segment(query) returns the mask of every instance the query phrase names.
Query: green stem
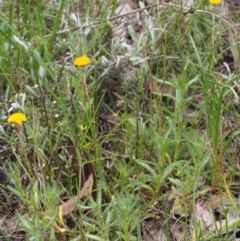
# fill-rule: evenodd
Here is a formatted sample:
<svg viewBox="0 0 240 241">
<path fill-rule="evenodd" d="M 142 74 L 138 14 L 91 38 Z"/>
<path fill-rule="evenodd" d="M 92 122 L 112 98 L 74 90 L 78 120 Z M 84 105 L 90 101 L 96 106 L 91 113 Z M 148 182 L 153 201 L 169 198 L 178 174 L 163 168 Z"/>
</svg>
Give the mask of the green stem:
<svg viewBox="0 0 240 241">
<path fill-rule="evenodd" d="M 57 31 L 58 31 L 59 27 L 60 17 L 61 19 L 62 14 L 65 4 L 65 0 L 62 0 L 61 3 L 60 8 L 56 16 L 54 23 L 53 29 L 50 37 L 48 43 L 48 50 L 51 51 L 53 44 L 55 40 Z"/>
</svg>

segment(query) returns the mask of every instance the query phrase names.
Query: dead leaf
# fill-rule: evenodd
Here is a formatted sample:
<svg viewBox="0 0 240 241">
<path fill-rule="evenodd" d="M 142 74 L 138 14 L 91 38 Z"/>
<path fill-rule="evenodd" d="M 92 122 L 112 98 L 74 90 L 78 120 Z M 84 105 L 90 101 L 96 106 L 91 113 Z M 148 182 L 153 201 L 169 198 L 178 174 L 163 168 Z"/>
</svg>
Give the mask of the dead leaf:
<svg viewBox="0 0 240 241">
<path fill-rule="evenodd" d="M 62 211 L 62 215 L 64 216 L 67 215 L 73 211 L 74 211 L 76 203 L 81 199 L 84 197 L 89 196 L 87 195 L 91 192 L 93 183 L 93 174 L 91 173 L 88 178 L 86 182 L 84 184 L 79 194 L 73 197 L 64 203 L 59 206 L 59 207 Z"/>
<path fill-rule="evenodd" d="M 125 1 L 127 0 L 121 0 L 118 5 L 117 9 L 115 11 L 115 16 L 122 15 L 122 16 L 118 18 L 114 21 L 114 25 L 112 31 L 112 36 L 113 40 L 118 41 L 121 43 L 129 43 L 129 39 L 127 37 L 127 28 L 128 26 L 132 26 L 132 27 L 135 31 L 140 29 L 142 25 L 140 21 L 139 13 L 132 13 L 135 9 L 139 8 L 137 0 L 131 0 Z"/>
<path fill-rule="evenodd" d="M 208 209 L 215 210 L 223 200 L 225 198 L 226 194 L 225 193 L 221 195 L 216 195 L 210 198 L 210 200 L 205 202 L 203 206 L 205 207 L 203 208 L 210 210 Z"/>
<path fill-rule="evenodd" d="M 200 201 L 197 201 L 196 206 L 195 205 L 197 218 L 200 221 L 201 225 L 201 230 L 203 230 L 203 231 L 209 228 L 213 223 L 214 222 L 212 214 L 205 208 L 204 207 L 201 203 L 200 205 Z"/>
<path fill-rule="evenodd" d="M 143 234 L 143 241 L 166 241 L 167 239 L 167 238 L 164 231 L 163 220 L 157 219 L 159 220 L 154 219 L 150 219 L 143 222 L 142 226 Z"/>
<path fill-rule="evenodd" d="M 94 192 L 97 188 L 97 179 L 94 165 L 88 161 L 88 155 L 84 152 L 81 153 L 82 163 L 83 163 L 80 167 L 77 152 L 77 148 L 74 144 L 69 138 L 68 140 L 69 144 L 68 149 L 69 154 L 72 156 L 72 167 L 74 174 L 75 172 L 76 182 L 77 180 L 78 182 L 80 173 L 81 173 L 81 187 L 88 179 L 90 174 L 92 174 L 93 180 L 93 187 L 92 185 L 93 193 L 93 197 L 96 198 L 96 192 Z"/>
<path fill-rule="evenodd" d="M 105 122 L 107 122 L 115 126 L 119 125 L 120 123 L 120 121 L 118 117 L 118 114 L 114 114 L 102 113 L 99 117 Z"/>
<path fill-rule="evenodd" d="M 16 215 L 15 215 L 11 217 L 7 217 L 7 215 L 6 215 L 2 217 L 0 217 L 0 229 L 4 231 L 8 236 L 10 236 L 20 228 L 22 229 L 20 222 L 17 217 Z"/>
<path fill-rule="evenodd" d="M 171 219 L 169 223 L 170 225 L 170 229 L 173 239 L 174 240 L 178 241 L 182 241 L 187 240 L 186 238 L 187 236 L 188 240 L 191 240 L 191 237 L 190 230 L 183 222 L 179 220 Z"/>
<path fill-rule="evenodd" d="M 166 241 L 167 239 L 167 238 L 162 228 L 158 231 L 156 230 L 152 230 L 148 232 L 144 232 L 143 237 L 143 241 Z"/>
</svg>

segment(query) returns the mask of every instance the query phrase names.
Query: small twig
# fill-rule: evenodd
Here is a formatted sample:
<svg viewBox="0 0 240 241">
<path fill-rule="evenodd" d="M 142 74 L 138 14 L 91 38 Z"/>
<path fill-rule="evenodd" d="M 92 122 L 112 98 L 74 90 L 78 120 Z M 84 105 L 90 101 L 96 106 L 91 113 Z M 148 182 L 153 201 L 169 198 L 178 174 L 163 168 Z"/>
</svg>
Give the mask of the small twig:
<svg viewBox="0 0 240 241">
<path fill-rule="evenodd" d="M 164 2 L 160 5 L 158 4 L 154 4 L 144 7 L 146 8 L 139 8 L 132 11 L 124 14 L 118 15 L 111 17 L 110 17 L 105 21 L 109 21 L 124 17 L 132 14 L 146 10 L 152 8 L 162 6 L 168 6 L 177 8 L 182 11 L 183 10 L 185 10 L 190 13 L 196 12 L 197 13 L 202 13 L 214 15 L 216 17 L 223 20 L 229 26 L 231 26 L 231 24 L 225 19 L 221 16 L 212 12 L 211 12 L 204 10 L 195 9 L 191 7 L 185 7 L 181 5 L 175 4 L 168 2 Z M 96 20 L 90 23 L 84 23 L 83 25 L 68 29 L 63 30 L 56 32 L 56 35 L 59 35 L 71 32 L 84 28 L 96 25 L 100 25 L 102 22 L 102 20 Z M 43 37 L 46 38 L 47 38 L 51 36 L 51 34 L 48 34 Z"/>
<path fill-rule="evenodd" d="M 101 24 L 102 22 L 101 20 L 97 20 L 91 23 L 86 23 L 80 26 L 75 27 L 70 29 L 62 30 L 57 32 L 56 35 L 60 35 L 65 33 L 72 32 L 78 30 L 82 28 L 84 28 L 92 26 Z M 130 15 L 137 12 L 143 11 L 143 10 L 151 8 L 157 6 L 157 4 L 152 4 L 154 5 L 150 5 L 144 8 L 140 8 L 132 11 L 125 14 L 123 14 L 111 17 L 108 18 L 107 21 L 113 20 L 126 16 Z M 48 34 L 43 37 L 45 38 L 50 37 L 50 34 Z"/>
</svg>

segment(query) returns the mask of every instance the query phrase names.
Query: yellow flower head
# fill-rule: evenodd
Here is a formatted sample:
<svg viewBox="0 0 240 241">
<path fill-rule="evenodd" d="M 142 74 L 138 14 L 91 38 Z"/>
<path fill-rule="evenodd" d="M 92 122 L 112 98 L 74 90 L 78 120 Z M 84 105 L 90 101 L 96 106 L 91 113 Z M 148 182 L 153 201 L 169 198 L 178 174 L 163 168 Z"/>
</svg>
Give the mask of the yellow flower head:
<svg viewBox="0 0 240 241">
<path fill-rule="evenodd" d="M 85 56 L 81 56 L 77 58 L 76 58 L 74 62 L 75 65 L 78 66 L 85 66 L 89 64 L 90 64 L 91 61 L 89 57 Z"/>
<path fill-rule="evenodd" d="M 10 115 L 7 120 L 8 123 L 14 123 L 20 125 L 27 120 L 26 116 L 22 113 L 15 113 L 11 115 Z"/>
<path fill-rule="evenodd" d="M 221 4 L 221 0 L 209 0 L 209 3 L 213 5 L 220 5 Z"/>
</svg>

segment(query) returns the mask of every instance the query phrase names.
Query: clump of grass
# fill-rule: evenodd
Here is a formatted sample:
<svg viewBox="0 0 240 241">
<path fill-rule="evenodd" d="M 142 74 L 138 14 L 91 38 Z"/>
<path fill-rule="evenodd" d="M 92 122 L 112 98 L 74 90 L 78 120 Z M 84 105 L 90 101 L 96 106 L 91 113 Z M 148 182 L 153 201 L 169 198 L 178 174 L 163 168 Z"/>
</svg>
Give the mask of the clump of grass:
<svg viewBox="0 0 240 241">
<path fill-rule="evenodd" d="M 220 60 L 222 53 L 218 52 L 217 46 L 223 43 L 220 34 L 224 27 L 214 22 L 210 11 L 200 11 L 190 15 L 186 15 L 169 5 L 163 15 L 156 11 L 151 19 L 146 22 L 146 31 L 137 35 L 130 27 L 129 34 L 133 40 L 133 46 L 127 54 L 120 47 L 106 43 L 111 24 L 105 19 L 113 14 L 117 5 L 116 1 L 98 14 L 97 26 L 84 28 L 64 34 L 58 34 L 65 26 L 92 21 L 90 13 L 80 17 L 67 15 L 72 7 L 71 2 L 67 0 L 55 5 L 57 10 L 51 28 L 45 24 L 46 17 L 52 14 L 52 6 L 42 6 L 41 1 L 32 6 L 25 0 L 18 6 L 22 15 L 15 11 L 13 1 L 6 6 L 9 13 L 3 11 L 0 15 L 1 26 L 0 49 L 3 86 L 1 106 L 5 108 L 2 112 L 2 141 L 10 147 L 13 158 L 4 161 L 4 169 L 10 184 L 6 182 L 0 186 L 17 197 L 22 206 L 16 212 L 29 240 L 55 240 L 59 237 L 63 240 L 146 240 L 146 223 L 159 217 L 164 232 L 169 241 L 172 234 L 171 224 L 175 213 L 183 218 L 185 237 L 190 233 L 197 239 L 214 233 L 201 230 L 196 218 L 195 204 L 203 197 L 210 198 L 214 194 L 219 195 L 225 192 L 235 209 L 235 200 L 231 188 L 231 181 L 238 177 L 238 171 L 234 164 L 234 155 L 229 151 L 232 139 L 240 133 L 234 128 L 230 138 L 225 131 L 227 124 L 226 117 L 230 112 L 238 117 L 238 113 L 231 103 L 232 98 L 239 98 L 234 88 L 236 75 L 228 76 Z M 86 167 L 94 167 L 95 183 L 96 190 L 92 190 L 92 195 L 76 204 L 76 212 L 63 217 L 57 207 L 80 191 L 89 174 Z M 110 66 L 116 55 L 125 55 L 129 62 L 125 68 L 138 69 L 137 75 L 127 80 L 122 67 L 105 68 L 106 62 Z M 23 125 L 15 126 L 6 123 L 9 108 L 13 112 L 22 111 L 27 118 Z M 81 67 L 74 65 L 74 61 L 78 56 L 86 56 L 75 63 Z M 108 120 L 106 132 L 103 121 Z M 233 231 L 232 225 L 228 225 L 229 231 Z M 229 232 L 223 230 L 221 235 Z M 113 149 L 104 148 L 108 145 Z M 64 12 L 66 18 L 62 20 Z"/>
</svg>

